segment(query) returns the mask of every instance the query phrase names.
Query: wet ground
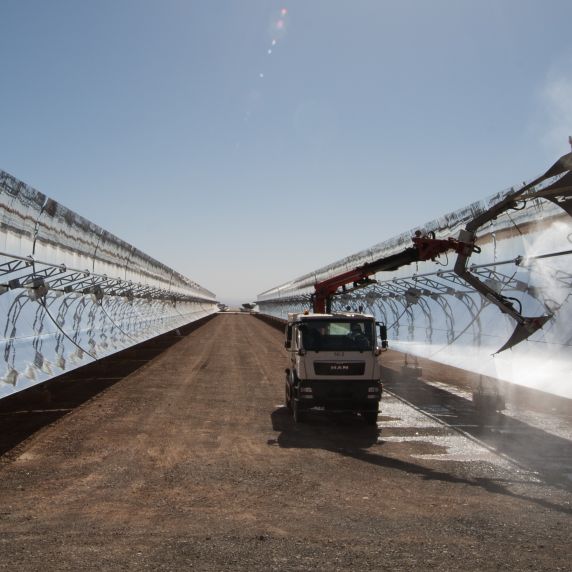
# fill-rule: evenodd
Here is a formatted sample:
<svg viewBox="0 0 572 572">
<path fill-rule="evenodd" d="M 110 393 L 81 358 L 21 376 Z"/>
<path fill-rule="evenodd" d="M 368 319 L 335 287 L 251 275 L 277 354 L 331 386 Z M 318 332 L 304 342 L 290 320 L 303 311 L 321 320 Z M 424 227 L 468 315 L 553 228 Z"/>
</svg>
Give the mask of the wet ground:
<svg viewBox="0 0 572 572">
<path fill-rule="evenodd" d="M 572 405 L 570 400 L 551 396 L 549 406 L 534 403 L 535 392 L 521 388 L 516 405 L 507 400 L 504 411 L 479 411 L 473 403 L 471 385 L 474 377 L 470 373 L 455 369 L 455 386 L 448 382 L 452 369 L 437 363 L 426 360 L 420 363 L 421 376 L 405 374 L 402 367 L 403 357 L 393 352 L 382 361 L 385 365 L 383 372 L 385 388 L 405 403 L 415 408 L 446 426 L 490 449 L 497 455 L 511 460 L 515 466 L 531 471 L 545 482 L 554 484 L 572 491 Z M 530 406 L 526 407 L 525 394 L 532 395 Z M 545 410 L 553 407 L 553 412 Z"/>
</svg>

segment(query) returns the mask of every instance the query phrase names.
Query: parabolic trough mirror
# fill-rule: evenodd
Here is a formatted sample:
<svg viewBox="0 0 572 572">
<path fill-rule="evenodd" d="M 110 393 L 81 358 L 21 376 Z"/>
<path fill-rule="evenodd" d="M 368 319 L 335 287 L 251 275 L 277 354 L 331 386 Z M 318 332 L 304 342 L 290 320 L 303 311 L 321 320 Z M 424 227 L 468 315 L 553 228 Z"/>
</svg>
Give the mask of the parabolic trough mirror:
<svg viewBox="0 0 572 572">
<path fill-rule="evenodd" d="M 361 274 L 355 269 L 382 268 L 367 279 L 337 288 L 331 299 L 331 311 L 360 310 L 372 314 L 387 326 L 391 347 L 414 356 L 424 357 L 488 376 L 572 398 L 572 153 L 562 157 L 545 173 L 533 181 L 501 192 L 407 232 L 260 294 L 257 301 L 260 312 L 284 319 L 289 312 L 300 312 L 311 308 L 320 284 L 335 281 L 336 276 Z M 382 262 L 400 260 L 401 253 L 411 250 L 416 233 L 430 242 L 442 243 L 452 238 L 470 247 L 459 248 L 397 267 Z"/>
<path fill-rule="evenodd" d="M 0 324 L 2 351 L 0 355 L 0 398 L 7 396 L 161 334 L 190 323 L 218 311 L 215 295 L 191 280 L 162 264 L 120 239 L 6 173 L 0 170 Z"/>
</svg>

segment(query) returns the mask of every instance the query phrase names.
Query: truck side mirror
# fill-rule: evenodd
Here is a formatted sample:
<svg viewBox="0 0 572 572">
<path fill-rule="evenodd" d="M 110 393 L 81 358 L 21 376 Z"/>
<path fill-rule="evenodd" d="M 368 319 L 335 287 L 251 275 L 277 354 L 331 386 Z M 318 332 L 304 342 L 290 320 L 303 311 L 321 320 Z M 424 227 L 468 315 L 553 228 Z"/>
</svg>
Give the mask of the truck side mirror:
<svg viewBox="0 0 572 572">
<path fill-rule="evenodd" d="M 285 342 L 284 346 L 287 350 L 291 348 L 292 338 L 292 325 L 288 324 L 286 327 L 285 334 Z"/>
</svg>

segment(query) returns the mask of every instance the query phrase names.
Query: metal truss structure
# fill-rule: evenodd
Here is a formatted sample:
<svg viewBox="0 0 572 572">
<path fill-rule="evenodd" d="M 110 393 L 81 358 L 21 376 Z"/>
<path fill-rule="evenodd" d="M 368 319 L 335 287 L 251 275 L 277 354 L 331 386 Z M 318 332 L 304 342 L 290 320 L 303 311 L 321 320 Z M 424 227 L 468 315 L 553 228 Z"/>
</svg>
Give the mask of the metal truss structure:
<svg viewBox="0 0 572 572">
<path fill-rule="evenodd" d="M 4 397 L 168 331 L 178 328 L 218 310 L 214 294 L 6 173 L 0 170 L 0 329 L 2 333 L 2 351 L 0 355 L 0 398 Z"/>
</svg>

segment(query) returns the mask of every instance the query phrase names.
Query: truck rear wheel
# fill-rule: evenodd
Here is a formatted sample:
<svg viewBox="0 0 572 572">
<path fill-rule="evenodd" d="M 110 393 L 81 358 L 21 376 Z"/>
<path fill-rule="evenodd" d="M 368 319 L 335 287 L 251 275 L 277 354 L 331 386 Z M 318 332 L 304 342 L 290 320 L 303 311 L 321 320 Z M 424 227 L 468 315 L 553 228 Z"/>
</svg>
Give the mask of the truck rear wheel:
<svg viewBox="0 0 572 572">
<path fill-rule="evenodd" d="M 292 411 L 294 423 L 302 423 L 305 419 L 305 414 L 301 409 L 297 401 L 293 399 L 291 403 L 292 407 Z"/>
<path fill-rule="evenodd" d="M 362 412 L 362 416 L 364 420 L 367 425 L 377 425 L 378 413 L 377 411 L 365 411 L 367 412 Z"/>
</svg>

